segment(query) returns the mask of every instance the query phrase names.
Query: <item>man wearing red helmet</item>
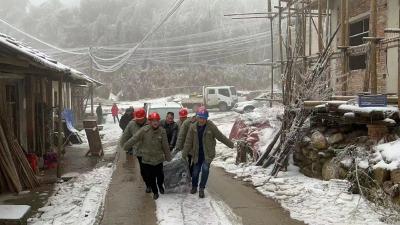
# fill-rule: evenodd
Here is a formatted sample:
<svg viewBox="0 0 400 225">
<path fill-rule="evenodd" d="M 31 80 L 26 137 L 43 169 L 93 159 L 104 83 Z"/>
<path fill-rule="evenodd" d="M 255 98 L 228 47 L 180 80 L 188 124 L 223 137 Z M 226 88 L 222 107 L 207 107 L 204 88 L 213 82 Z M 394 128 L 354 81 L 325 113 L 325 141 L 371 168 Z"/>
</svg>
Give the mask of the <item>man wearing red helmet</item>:
<svg viewBox="0 0 400 225">
<path fill-rule="evenodd" d="M 153 198 L 158 199 L 159 195 L 158 193 L 164 194 L 164 188 L 163 186 L 164 182 L 163 161 L 171 161 L 171 156 L 167 136 L 165 129 L 160 126 L 160 115 L 155 112 L 150 114 L 149 118 L 149 124 L 143 127 L 131 138 L 126 142 L 123 148 L 126 150 L 131 148 L 133 146 L 139 145 L 142 155 L 143 169 L 144 167 L 146 179 L 151 187 L 151 189 L 154 195 Z"/>
<path fill-rule="evenodd" d="M 146 114 L 145 109 L 141 108 L 139 109 L 133 113 L 134 115 L 134 120 L 131 120 L 128 124 L 124 131 L 120 140 L 120 145 L 122 146 L 139 131 L 139 129 L 146 125 L 147 120 L 146 119 Z M 143 167 L 142 158 L 142 153 L 140 149 L 140 146 L 133 146 L 127 150 L 127 154 L 132 155 L 134 151 L 136 155 L 140 166 L 140 171 L 142 178 L 146 185 L 146 193 L 150 193 L 151 192 L 151 188 L 149 182 L 147 182 L 144 169 Z"/>
<path fill-rule="evenodd" d="M 180 129 L 183 123 L 187 120 L 188 116 L 188 112 L 187 108 L 181 108 L 179 111 L 179 121 L 177 122 L 178 126 L 179 130 Z"/>
<path fill-rule="evenodd" d="M 190 125 L 196 122 L 196 116 L 194 116 L 189 119 L 188 118 L 188 111 L 186 108 L 182 108 L 179 112 L 180 117 L 180 121 L 178 123 L 179 129 L 177 142 L 175 150 L 175 152 L 177 152 L 181 151 L 184 147 L 185 142 L 186 138 Z M 191 163 L 192 156 L 190 152 L 188 154 L 188 160 L 190 172 L 191 176 L 192 175 L 193 167 Z"/>
<path fill-rule="evenodd" d="M 189 154 L 192 154 L 193 173 L 192 178 L 192 187 L 191 194 L 195 194 L 199 185 L 199 179 L 200 181 L 199 197 L 204 199 L 205 195 L 204 191 L 208 178 L 210 165 L 216 154 L 215 148 L 216 146 L 216 140 L 218 140 L 230 148 L 234 148 L 234 143 L 225 136 L 221 132 L 214 123 L 208 120 L 209 114 L 205 107 L 200 107 L 196 113 L 197 121 L 190 126 L 188 132 L 184 147 L 182 154 L 182 157 L 186 159 Z M 199 177 L 201 172 L 201 178 Z"/>
</svg>

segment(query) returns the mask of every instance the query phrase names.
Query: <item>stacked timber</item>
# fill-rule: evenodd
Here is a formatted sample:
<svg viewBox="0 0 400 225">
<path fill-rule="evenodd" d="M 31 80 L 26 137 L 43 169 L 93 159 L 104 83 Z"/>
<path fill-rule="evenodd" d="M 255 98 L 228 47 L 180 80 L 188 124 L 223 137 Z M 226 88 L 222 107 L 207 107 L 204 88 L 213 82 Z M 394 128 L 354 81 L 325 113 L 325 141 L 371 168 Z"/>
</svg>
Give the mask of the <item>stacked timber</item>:
<svg viewBox="0 0 400 225">
<path fill-rule="evenodd" d="M 8 127 L 5 121 L 0 118 L 0 192 L 5 192 L 10 191 L 19 193 L 25 188 L 33 188 L 39 186 L 39 182 L 32 169 L 25 155 L 25 153 L 15 137 L 13 137 L 12 132 Z"/>
</svg>

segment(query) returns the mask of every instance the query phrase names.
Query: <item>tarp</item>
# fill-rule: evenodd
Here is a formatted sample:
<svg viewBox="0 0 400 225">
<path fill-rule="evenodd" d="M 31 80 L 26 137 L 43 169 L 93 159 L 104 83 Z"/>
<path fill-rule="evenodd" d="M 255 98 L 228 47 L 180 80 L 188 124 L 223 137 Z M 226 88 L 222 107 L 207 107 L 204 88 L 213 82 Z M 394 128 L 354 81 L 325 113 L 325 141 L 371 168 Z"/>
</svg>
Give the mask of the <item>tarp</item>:
<svg viewBox="0 0 400 225">
<path fill-rule="evenodd" d="M 181 152 L 178 152 L 173 158 L 170 162 L 168 162 L 164 163 L 164 173 L 165 177 L 164 182 L 166 192 L 180 193 L 184 193 L 189 191 L 190 187 L 190 175 L 188 162 L 182 158 Z"/>
<path fill-rule="evenodd" d="M 73 121 L 74 121 L 73 112 L 69 109 L 65 109 L 62 113 L 62 115 L 65 121 L 65 127 L 64 131 L 66 135 L 65 136 L 74 144 L 82 144 L 82 141 L 78 133 L 79 131 L 74 128 Z"/>
</svg>

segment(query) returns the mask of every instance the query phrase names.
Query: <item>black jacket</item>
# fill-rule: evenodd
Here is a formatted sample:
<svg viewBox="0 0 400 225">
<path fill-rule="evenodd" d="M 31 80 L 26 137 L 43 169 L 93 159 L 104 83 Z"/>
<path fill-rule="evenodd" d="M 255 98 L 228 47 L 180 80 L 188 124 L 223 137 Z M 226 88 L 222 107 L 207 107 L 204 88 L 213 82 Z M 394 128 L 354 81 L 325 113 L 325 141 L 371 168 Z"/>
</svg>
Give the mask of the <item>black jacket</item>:
<svg viewBox="0 0 400 225">
<path fill-rule="evenodd" d="M 176 122 L 174 122 L 171 124 L 167 124 L 165 120 L 162 120 L 161 122 L 161 126 L 166 130 L 167 134 L 168 142 L 171 150 L 176 147 L 175 146 L 177 141 L 178 130 L 178 126 Z"/>
<path fill-rule="evenodd" d="M 96 112 L 97 116 L 102 116 L 103 115 L 103 111 L 101 106 L 99 106 L 96 108 Z"/>
<path fill-rule="evenodd" d="M 133 109 L 129 108 L 125 111 L 124 115 L 121 118 L 119 124 L 120 128 L 124 131 L 127 126 L 132 119 L 133 119 L 133 115 L 131 114 L 135 111 Z"/>
</svg>

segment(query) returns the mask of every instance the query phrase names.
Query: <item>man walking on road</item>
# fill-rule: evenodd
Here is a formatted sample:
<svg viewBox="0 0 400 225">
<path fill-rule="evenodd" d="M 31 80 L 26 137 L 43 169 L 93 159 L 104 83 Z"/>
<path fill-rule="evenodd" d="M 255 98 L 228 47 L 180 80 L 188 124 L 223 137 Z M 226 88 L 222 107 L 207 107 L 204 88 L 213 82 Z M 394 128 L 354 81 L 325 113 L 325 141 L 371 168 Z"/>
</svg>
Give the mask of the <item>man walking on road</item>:
<svg viewBox="0 0 400 225">
<path fill-rule="evenodd" d="M 216 144 L 216 140 L 218 140 L 230 148 L 234 148 L 234 143 L 225 136 L 221 132 L 214 123 L 208 120 L 209 114 L 205 107 L 200 107 L 196 113 L 197 121 L 190 126 L 188 132 L 183 151 L 182 156 L 183 158 L 187 158 L 188 154 L 192 153 L 193 160 L 192 162 L 193 166 L 192 185 L 191 194 L 196 194 L 199 183 L 199 177 L 201 172 L 199 195 L 200 199 L 205 197 L 204 190 L 206 186 L 209 174 L 210 165 L 216 154 L 215 148 Z"/>
<path fill-rule="evenodd" d="M 96 107 L 97 122 L 98 124 L 102 124 L 103 118 L 103 112 L 102 108 L 101 103 L 99 103 L 97 109 Z"/>
<path fill-rule="evenodd" d="M 179 120 L 180 123 L 178 123 L 179 129 L 176 147 L 175 150 L 175 152 L 179 152 L 179 151 L 183 150 L 185 143 L 186 138 L 190 125 L 196 122 L 196 116 L 194 116 L 190 118 L 187 117 L 188 113 L 187 109 L 183 108 L 179 113 L 181 117 L 180 122 Z M 188 161 L 190 173 L 192 175 L 193 170 L 193 166 L 191 162 L 192 160 L 192 154 L 190 151 L 187 156 L 188 157 Z M 184 120 L 182 119 L 183 117 L 184 119 Z"/>
<path fill-rule="evenodd" d="M 141 128 L 147 123 L 145 109 L 141 108 L 135 112 L 135 119 L 130 121 L 123 133 L 121 138 L 120 141 L 120 146 L 124 146 L 126 142 L 134 136 L 139 130 Z M 140 173 L 144 182 L 145 182 L 146 186 L 146 193 L 150 193 L 151 192 L 151 188 L 149 183 L 146 178 L 145 171 L 143 167 L 142 158 L 142 152 L 139 145 L 137 145 L 128 149 L 127 152 L 128 155 L 133 155 L 134 151 L 136 155 L 140 166 Z"/>
<path fill-rule="evenodd" d="M 180 129 L 183 123 L 187 120 L 188 116 L 188 110 L 185 108 L 181 108 L 179 111 L 179 121 L 177 122 L 178 128 L 179 129 Z"/>
<path fill-rule="evenodd" d="M 165 120 L 161 121 L 161 126 L 166 130 L 169 146 L 171 152 L 175 147 L 177 139 L 178 131 L 178 126 L 176 122 L 174 120 L 174 113 L 172 112 L 168 112 Z"/>
<path fill-rule="evenodd" d="M 122 116 L 119 123 L 120 128 L 124 131 L 127 126 L 132 119 L 134 118 L 134 109 L 133 107 L 129 107 Z"/>
<path fill-rule="evenodd" d="M 111 109 L 112 114 L 114 122 L 115 125 L 116 122 L 116 118 L 119 124 L 119 118 L 118 116 L 119 112 L 119 108 L 118 108 L 116 103 L 113 103 L 113 105 Z"/>
<path fill-rule="evenodd" d="M 159 196 L 159 192 L 164 195 L 164 182 L 163 161 L 171 161 L 171 157 L 170 150 L 168 144 L 167 134 L 164 128 L 160 127 L 160 117 L 158 113 L 154 112 L 155 113 L 150 114 L 149 118 L 150 123 L 142 128 L 131 138 L 125 143 L 123 149 L 128 150 L 137 144 L 139 144 L 142 155 L 143 168 L 144 168 L 146 180 L 148 181 L 150 186 L 153 193 L 153 198 L 156 200 Z"/>
</svg>

